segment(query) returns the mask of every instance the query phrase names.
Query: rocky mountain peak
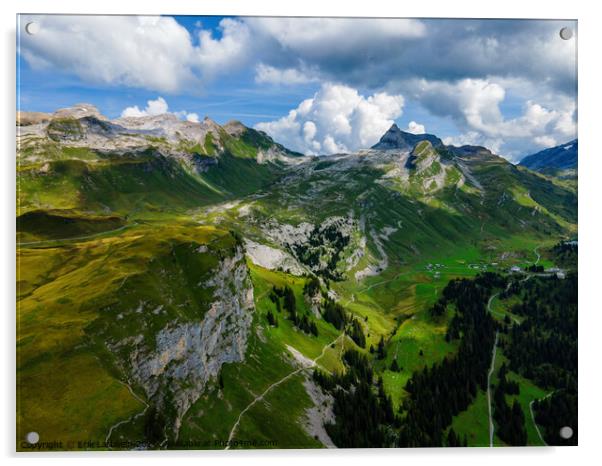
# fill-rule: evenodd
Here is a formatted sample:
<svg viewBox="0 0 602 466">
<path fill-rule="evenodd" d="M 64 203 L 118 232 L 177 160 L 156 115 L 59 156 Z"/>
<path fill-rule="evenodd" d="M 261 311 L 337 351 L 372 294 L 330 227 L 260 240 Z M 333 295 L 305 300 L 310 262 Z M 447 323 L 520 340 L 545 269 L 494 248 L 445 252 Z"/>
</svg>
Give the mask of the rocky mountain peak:
<svg viewBox="0 0 602 466">
<path fill-rule="evenodd" d="M 108 120 L 105 116 L 101 114 L 97 107 L 91 104 L 87 103 L 79 103 L 69 107 L 60 109 L 54 112 L 52 116 L 53 119 L 71 118 L 76 119 L 80 119 L 86 117 L 93 117 L 97 119 L 106 121 Z"/>
<path fill-rule="evenodd" d="M 236 120 L 229 120 L 223 127 L 226 131 L 226 132 L 232 136 L 238 136 L 245 132 L 247 129 L 247 127 L 243 125 L 240 121 Z"/>
<path fill-rule="evenodd" d="M 439 138 L 430 134 L 415 134 L 404 131 L 399 128 L 395 122 L 381 138 L 378 143 L 371 147 L 374 149 L 384 150 L 393 149 L 412 149 L 417 144 L 422 141 L 429 141 L 434 146 L 442 146 L 443 144 Z"/>
</svg>

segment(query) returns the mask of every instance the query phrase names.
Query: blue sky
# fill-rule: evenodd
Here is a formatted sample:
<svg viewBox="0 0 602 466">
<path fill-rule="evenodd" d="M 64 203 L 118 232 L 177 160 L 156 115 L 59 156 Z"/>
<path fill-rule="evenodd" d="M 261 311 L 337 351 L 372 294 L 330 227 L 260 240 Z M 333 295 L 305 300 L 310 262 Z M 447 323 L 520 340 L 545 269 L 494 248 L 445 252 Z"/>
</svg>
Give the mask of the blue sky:
<svg viewBox="0 0 602 466">
<path fill-rule="evenodd" d="M 191 120 L 208 116 L 221 124 L 233 118 L 267 132 L 284 145 L 308 153 L 329 153 L 358 149 L 373 144 L 392 122 L 409 131 L 434 133 L 450 144 L 480 144 L 514 160 L 529 153 L 576 138 L 576 40 L 562 41 L 557 32 L 566 25 L 577 32 L 576 21 L 408 20 L 289 18 L 157 17 L 33 16 L 20 18 L 19 83 L 20 109 L 49 112 L 81 102 L 93 103 L 109 118 L 168 110 Z M 34 36 L 24 33 L 24 26 L 33 20 L 41 26 Z"/>
</svg>

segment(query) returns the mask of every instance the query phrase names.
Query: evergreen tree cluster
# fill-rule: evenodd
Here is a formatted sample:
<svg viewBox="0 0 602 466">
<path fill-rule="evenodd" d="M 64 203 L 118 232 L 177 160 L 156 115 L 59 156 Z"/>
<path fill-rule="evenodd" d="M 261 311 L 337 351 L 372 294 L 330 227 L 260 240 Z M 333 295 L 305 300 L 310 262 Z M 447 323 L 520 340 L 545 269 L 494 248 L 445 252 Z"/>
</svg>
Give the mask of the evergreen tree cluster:
<svg viewBox="0 0 602 466">
<path fill-rule="evenodd" d="M 576 386 L 572 386 L 565 389 L 561 389 L 552 393 L 549 397 L 534 402 L 533 407 L 535 414 L 535 421 L 542 427 L 544 440 L 550 445 L 578 445 L 578 420 L 577 413 L 578 399 Z M 564 438 L 560 435 L 561 429 L 566 426 L 570 426 L 573 431 L 573 435 L 569 438 Z"/>
<path fill-rule="evenodd" d="M 516 398 L 511 407 L 506 401 L 506 395 L 517 395 L 519 391 L 518 383 L 507 379 L 507 367 L 504 363 L 500 369 L 498 375 L 498 383 L 494 390 L 493 403 L 493 412 L 494 418 L 498 426 L 497 435 L 506 443 L 513 446 L 524 446 L 527 442 L 527 434 L 525 424 L 525 415 Z"/>
<path fill-rule="evenodd" d="M 382 335 L 377 346 L 376 355 L 377 359 L 382 360 L 386 358 L 386 350 L 384 338 Z"/>
<path fill-rule="evenodd" d="M 305 296 L 312 297 L 319 293 L 321 289 L 319 279 L 315 277 L 310 277 L 310 279 L 306 281 L 303 291 Z"/>
<path fill-rule="evenodd" d="M 443 295 L 448 302 L 455 303 L 457 310 L 449 326 L 447 339 L 460 339 L 458 352 L 456 356 L 444 360 L 413 374 L 406 386 L 406 390 L 409 394 L 401 408 L 405 413 L 399 435 L 399 446 L 410 447 L 419 447 L 442 446 L 450 442 L 457 444 L 459 440 L 455 434 L 446 439 L 444 433 L 455 415 L 468 408 L 476 395 L 478 388 L 486 389 L 487 373 L 490 361 L 490 352 L 482 349 L 493 347 L 496 325 L 486 309 L 486 305 L 493 288 L 503 287 L 506 283 L 504 277 L 491 273 L 485 273 L 472 280 L 464 279 L 450 281 L 443 291 Z"/>
<path fill-rule="evenodd" d="M 278 323 L 277 319 L 271 310 L 270 309 L 267 313 L 266 317 L 269 325 L 271 326 L 278 327 Z"/>
<path fill-rule="evenodd" d="M 348 317 L 346 312 L 343 307 L 332 299 L 326 296 L 323 301 L 322 308 L 323 306 L 322 315 L 324 320 L 330 323 L 339 330 L 342 330 L 348 322 Z"/>
<path fill-rule="evenodd" d="M 375 381 L 371 365 L 367 357 L 354 350 L 347 350 L 342 358 L 348 370 L 342 375 L 328 375 L 318 371 L 314 371 L 314 380 L 324 389 L 330 392 L 334 399 L 333 409 L 335 416 L 336 422 L 325 426 L 330 437 L 337 446 L 352 448 L 394 446 L 396 437 L 395 429 L 399 426 L 394 413 L 391 399 L 386 395 L 381 378 Z"/>
<path fill-rule="evenodd" d="M 554 246 L 551 251 L 554 256 L 555 262 L 556 262 L 564 267 L 576 268 L 577 264 L 578 254 L 578 247 L 576 242 L 560 242 Z"/>
<path fill-rule="evenodd" d="M 549 397 L 534 403 L 536 421 L 542 427 L 545 440 L 549 445 L 576 445 L 578 441 L 577 428 L 577 355 L 578 278 L 576 272 L 567 274 L 566 278 L 562 280 L 555 277 L 534 277 L 520 283 L 520 288 L 517 292 L 521 298 L 521 302 L 512 307 L 512 312 L 525 318 L 522 323 L 511 327 L 509 333 L 510 340 L 506 352 L 510 361 L 509 368 L 534 381 L 539 386 L 554 393 Z M 563 439 L 558 432 L 565 426 L 573 428 L 573 436 L 569 439 Z"/>
<path fill-rule="evenodd" d="M 525 267 L 525 271 L 526 270 L 533 273 L 543 273 L 545 269 L 544 268 L 542 265 L 536 265 L 535 264 Z"/>
<path fill-rule="evenodd" d="M 512 313 L 525 317 L 520 326 L 512 326 L 509 333 L 511 340 L 507 353 L 510 360 L 510 369 L 532 379 L 538 386 L 558 389 L 576 385 L 577 367 L 577 274 L 570 274 L 563 280 L 553 277 L 535 277 L 522 283 L 522 302 L 512 307 Z"/>
<path fill-rule="evenodd" d="M 467 447 L 468 445 L 466 434 L 463 438 L 460 438 L 458 434 L 452 429 L 451 427 L 448 433 L 446 445 L 448 447 Z"/>
<path fill-rule="evenodd" d="M 289 320 L 291 320 L 295 326 L 305 333 L 316 336 L 318 335 L 318 329 L 316 323 L 305 313 L 301 315 L 297 312 L 297 308 L 296 299 L 293 290 L 287 285 L 281 288 L 274 286 L 272 289 L 269 296 L 270 300 L 276 304 L 277 312 L 283 310 L 287 312 Z M 274 326 L 278 326 L 277 319 L 275 315 L 270 311 L 268 311 L 267 316 L 268 323 Z"/>
<path fill-rule="evenodd" d="M 357 319 L 353 318 L 350 327 L 347 331 L 347 333 L 354 342 L 361 348 L 365 348 L 366 344 L 366 338 L 364 334 L 363 329 L 361 323 Z"/>
<path fill-rule="evenodd" d="M 432 317 L 439 317 L 444 315 L 446 310 L 447 302 L 447 300 L 443 295 L 433 306 L 429 311 Z"/>
<path fill-rule="evenodd" d="M 527 443 L 527 434 L 525 426 L 525 416 L 518 400 L 514 400 L 511 407 L 506 403 L 503 391 L 497 387 L 494 393 L 494 418 L 498 426 L 497 433 L 498 437 L 509 445 L 516 446 L 525 446 Z"/>
</svg>

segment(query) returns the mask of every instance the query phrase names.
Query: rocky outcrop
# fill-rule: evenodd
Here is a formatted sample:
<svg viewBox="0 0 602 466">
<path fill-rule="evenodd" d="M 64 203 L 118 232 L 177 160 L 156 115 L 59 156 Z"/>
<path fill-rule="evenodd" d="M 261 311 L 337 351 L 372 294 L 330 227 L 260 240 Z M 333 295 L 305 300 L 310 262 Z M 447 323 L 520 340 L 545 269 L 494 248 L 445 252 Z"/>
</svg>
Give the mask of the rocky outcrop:
<svg viewBox="0 0 602 466">
<path fill-rule="evenodd" d="M 282 270 L 293 275 L 300 276 L 307 272 L 291 254 L 281 250 L 249 240 L 245 240 L 245 248 L 248 256 L 253 263 L 269 270 Z"/>
<path fill-rule="evenodd" d="M 52 116 L 53 119 L 66 119 L 64 118 L 78 119 L 86 117 L 93 117 L 97 119 L 107 121 L 107 118 L 101 114 L 97 107 L 91 104 L 87 103 L 81 103 L 73 105 L 75 106 L 60 109 L 54 112 Z"/>
<path fill-rule="evenodd" d="M 335 422 L 336 418 L 333 410 L 334 400 L 332 396 L 326 393 L 314 382 L 312 378 L 306 375 L 303 382 L 304 387 L 313 404 L 311 407 L 306 409 L 303 426 L 308 435 L 320 441 L 326 448 L 336 448 L 336 446 L 328 434 L 324 426 Z"/>
<path fill-rule="evenodd" d="M 420 142 L 423 141 L 428 141 L 435 147 L 443 145 L 442 141 L 436 136 L 429 134 L 414 134 L 403 131 L 394 123 L 386 133 L 381 138 L 378 143 L 371 147 L 374 149 L 382 150 L 401 149 L 410 149 Z"/>
<path fill-rule="evenodd" d="M 172 321 L 155 335 L 155 348 L 149 348 L 141 338 L 134 342 L 128 363 L 131 379 L 143 388 L 152 404 L 166 413 L 172 413 L 172 418 L 166 414 L 172 435 L 177 437 L 182 417 L 203 392 L 208 383 L 217 377 L 223 364 L 244 360 L 254 307 L 253 289 L 242 250 L 239 246 L 233 256 L 222 259 L 211 279 L 200 286 L 213 288 L 213 302 L 200 321 Z"/>
<path fill-rule="evenodd" d="M 297 225 L 285 224 L 280 224 L 272 220 L 267 222 L 262 228 L 265 235 L 273 241 L 287 249 L 299 262 L 315 273 L 331 279 L 340 279 L 342 275 L 354 261 L 348 262 L 347 258 L 353 254 L 361 238 L 356 233 L 358 229 L 358 222 L 352 217 L 333 216 L 325 219 L 322 223 L 315 225 L 303 221 Z"/>
</svg>

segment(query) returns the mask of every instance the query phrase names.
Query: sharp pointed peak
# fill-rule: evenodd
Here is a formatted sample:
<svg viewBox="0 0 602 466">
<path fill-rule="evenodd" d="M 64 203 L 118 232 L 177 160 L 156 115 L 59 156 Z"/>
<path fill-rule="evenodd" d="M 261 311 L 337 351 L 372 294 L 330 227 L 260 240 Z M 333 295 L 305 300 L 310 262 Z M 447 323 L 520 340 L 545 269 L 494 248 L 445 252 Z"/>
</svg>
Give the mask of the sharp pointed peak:
<svg viewBox="0 0 602 466">
<path fill-rule="evenodd" d="M 391 149 L 411 149 L 419 142 L 424 140 L 428 141 L 434 146 L 440 146 L 444 144 L 442 142 L 438 137 L 431 134 L 414 134 L 400 129 L 398 125 L 394 122 L 384 135 L 380 138 L 379 142 L 371 148 L 384 150 Z"/>
<path fill-rule="evenodd" d="M 242 122 L 233 119 L 229 121 L 223 126 L 227 133 L 233 136 L 236 136 L 241 134 L 247 130 L 248 129 Z"/>
</svg>

